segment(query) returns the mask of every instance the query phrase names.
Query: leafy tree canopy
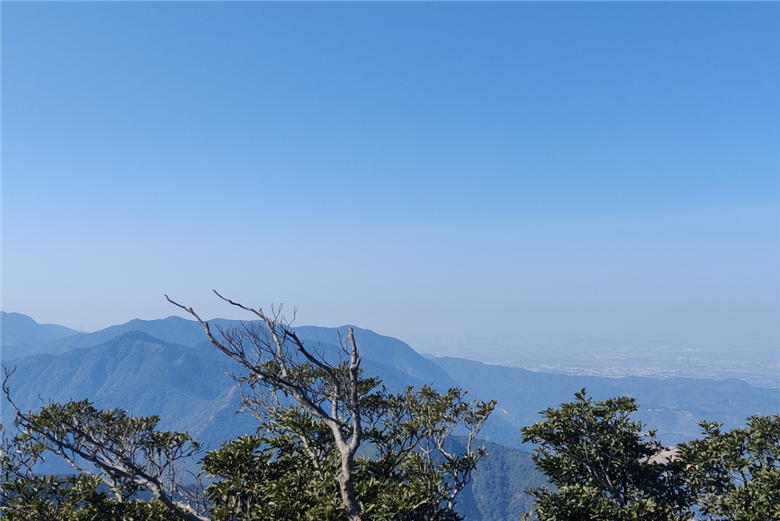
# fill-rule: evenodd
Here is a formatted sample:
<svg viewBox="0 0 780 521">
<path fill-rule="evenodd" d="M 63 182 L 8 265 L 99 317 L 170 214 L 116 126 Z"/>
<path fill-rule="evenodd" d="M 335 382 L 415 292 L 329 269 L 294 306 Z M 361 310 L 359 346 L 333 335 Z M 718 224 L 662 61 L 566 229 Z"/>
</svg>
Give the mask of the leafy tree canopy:
<svg viewBox="0 0 780 521">
<path fill-rule="evenodd" d="M 624 397 L 594 402 L 583 390 L 575 394 L 576 401 L 543 411 L 543 421 L 521 429 L 523 441 L 537 444 L 533 458 L 540 470 L 547 475 L 555 489 L 540 487 L 530 490 L 536 499 L 534 514 L 542 521 L 643 519 L 650 521 L 691 519 L 690 507 L 694 500 L 683 485 L 682 464 L 679 460 L 658 461 L 663 448 L 654 431 L 646 431 L 643 423 L 630 420 L 630 414 L 638 410 L 634 398 Z"/>
<path fill-rule="evenodd" d="M 705 437 L 679 445 L 680 457 L 688 466 L 688 480 L 701 499 L 702 510 L 710 519 L 728 521 L 767 521 L 780 519 L 780 415 L 750 417 L 746 427 L 723 432 L 719 423 L 701 422 Z"/>
</svg>

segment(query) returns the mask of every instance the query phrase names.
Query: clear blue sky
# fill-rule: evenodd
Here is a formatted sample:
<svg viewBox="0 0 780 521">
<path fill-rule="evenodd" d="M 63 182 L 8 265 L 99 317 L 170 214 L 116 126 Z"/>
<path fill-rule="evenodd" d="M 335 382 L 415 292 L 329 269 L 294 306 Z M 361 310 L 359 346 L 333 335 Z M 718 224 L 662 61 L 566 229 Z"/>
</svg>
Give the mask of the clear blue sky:
<svg viewBox="0 0 780 521">
<path fill-rule="evenodd" d="M 238 316 L 210 294 L 211 287 L 253 306 L 298 306 L 298 323 L 332 326 L 351 323 L 407 340 L 420 350 L 475 338 L 506 343 L 538 336 L 697 342 L 778 342 L 780 282 L 780 4 L 774 3 L 2 3 L 2 309 L 90 331 L 135 318 L 161 318 L 177 312 L 162 297 L 166 293 L 209 316 Z"/>
</svg>

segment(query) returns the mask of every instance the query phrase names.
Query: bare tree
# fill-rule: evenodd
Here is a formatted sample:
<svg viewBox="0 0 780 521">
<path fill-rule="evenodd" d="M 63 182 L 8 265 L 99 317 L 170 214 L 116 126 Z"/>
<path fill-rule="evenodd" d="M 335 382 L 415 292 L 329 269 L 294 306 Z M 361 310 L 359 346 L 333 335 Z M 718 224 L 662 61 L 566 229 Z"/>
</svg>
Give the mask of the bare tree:
<svg viewBox="0 0 780 521">
<path fill-rule="evenodd" d="M 306 347 L 281 314 L 281 308 L 273 309 L 269 317 L 260 309 L 250 308 L 226 298 L 214 291 L 219 298 L 258 317 L 262 326 L 244 322 L 240 328 L 218 329 L 216 336 L 209 325 L 192 309 L 175 302 L 166 295 L 168 301 L 190 314 L 203 326 L 210 341 L 217 349 L 236 361 L 249 371 L 249 383 L 260 382 L 273 392 L 280 391 L 292 397 L 304 411 L 329 428 L 340 456 L 340 467 L 337 476 L 343 513 L 352 521 L 362 521 L 368 519 L 356 498 L 355 489 L 355 457 L 363 439 L 361 396 L 367 390 L 361 389 L 360 368 L 361 360 L 352 327 L 341 346 L 346 359 L 337 365 L 330 364 L 321 353 Z"/>
<path fill-rule="evenodd" d="M 73 468 L 84 474 L 102 480 L 112 491 L 117 502 L 123 502 L 140 487 L 150 492 L 176 516 L 186 521 L 208 521 L 207 510 L 199 475 L 189 470 L 189 464 L 200 450 L 198 443 L 185 433 L 160 431 L 155 429 L 160 417 L 133 417 L 121 409 L 97 410 L 87 400 L 63 404 L 48 403 L 38 413 L 22 412 L 11 399 L 7 380 L 14 372 L 6 370 L 2 387 L 6 397 L 16 412 L 15 424 L 21 433 L 15 441 L 26 445 L 25 453 L 40 454 L 46 450 L 60 456 Z"/>
</svg>

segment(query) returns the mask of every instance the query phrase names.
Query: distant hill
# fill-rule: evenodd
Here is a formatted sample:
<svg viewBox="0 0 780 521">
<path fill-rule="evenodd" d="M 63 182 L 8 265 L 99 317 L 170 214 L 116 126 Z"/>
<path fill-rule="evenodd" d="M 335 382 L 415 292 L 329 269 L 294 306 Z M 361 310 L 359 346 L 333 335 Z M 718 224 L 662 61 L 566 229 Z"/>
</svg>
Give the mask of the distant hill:
<svg viewBox="0 0 780 521">
<path fill-rule="evenodd" d="M 226 357 L 212 357 L 209 350 L 167 343 L 139 331 L 130 331 L 97 346 L 72 350 L 58 355 L 40 354 L 13 361 L 16 371 L 9 381 L 13 399 L 24 410 L 35 410 L 48 400 L 59 402 L 88 399 L 101 408 L 124 408 L 139 416 L 157 415 L 162 418 L 161 427 L 168 429 L 185 430 L 213 445 L 240 432 L 251 432 L 257 427 L 248 415 L 235 415 L 240 398 L 232 378 L 224 373 L 236 370 L 235 363 Z M 9 425 L 10 408 L 4 400 L 2 415 L 4 424 Z"/>
<path fill-rule="evenodd" d="M 165 319 L 148 321 L 136 319 L 122 325 L 112 326 L 96 332 L 73 335 L 65 335 L 49 338 L 40 344 L 36 352 L 58 354 L 74 349 L 97 346 L 123 334 L 129 332 L 139 331 L 164 341 L 182 345 L 193 346 L 208 340 L 202 327 L 196 322 L 176 317 L 169 317 Z M 17 358 L 10 353 L 3 352 L 2 360 L 10 360 Z M 11 334 L 15 333 L 16 324 L 14 323 L 7 329 Z M 3 343 L 5 347 L 5 337 Z"/>
<path fill-rule="evenodd" d="M 31 318 L 23 314 L 0 312 L 0 355 L 4 361 L 44 352 L 50 352 L 49 344 L 68 337 L 78 336 L 79 332 L 66 327 L 53 324 L 39 324 Z"/>
</svg>

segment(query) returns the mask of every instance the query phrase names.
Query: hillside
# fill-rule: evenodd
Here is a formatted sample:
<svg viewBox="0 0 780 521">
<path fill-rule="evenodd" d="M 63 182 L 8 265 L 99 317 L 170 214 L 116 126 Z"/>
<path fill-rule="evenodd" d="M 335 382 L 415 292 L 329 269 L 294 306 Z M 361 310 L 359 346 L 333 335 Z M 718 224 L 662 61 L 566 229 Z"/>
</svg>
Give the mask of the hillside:
<svg viewBox="0 0 780 521">
<path fill-rule="evenodd" d="M 533 497 L 524 492 L 528 489 L 546 484 L 546 477 L 537 470 L 528 452 L 488 442 L 485 446 L 489 455 L 482 460 L 472 476 L 472 481 L 460 495 L 457 510 L 465 517 L 465 521 L 521 521 L 523 513 L 529 512 L 533 504 Z"/>
<path fill-rule="evenodd" d="M 664 442 L 673 444 L 700 436 L 700 430 L 696 422 L 704 420 L 719 421 L 729 428 L 740 427 L 751 414 L 773 414 L 780 410 L 780 390 L 754 387 L 736 379 L 722 380 L 677 378 L 658 379 L 638 377 L 613 378 L 574 376 L 528 371 L 520 368 L 505 367 L 456 358 L 434 358 L 433 360 L 464 388 L 472 390 L 476 395 L 497 397 L 499 404 L 497 414 L 518 427 L 530 424 L 540 419 L 538 412 L 572 399 L 573 393 L 585 387 L 592 398 L 601 399 L 625 395 L 636 397 L 641 407 L 635 417 L 656 429 Z"/>
</svg>

